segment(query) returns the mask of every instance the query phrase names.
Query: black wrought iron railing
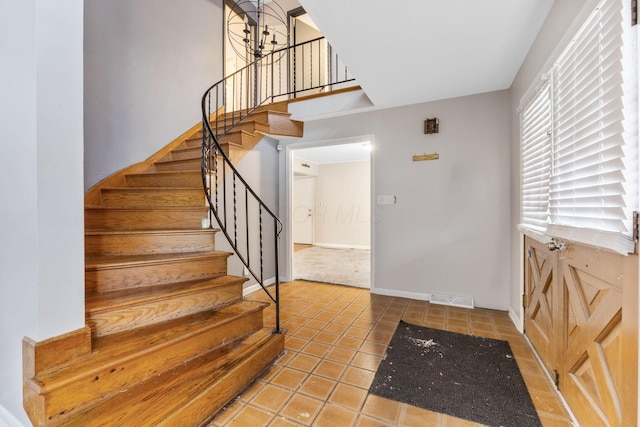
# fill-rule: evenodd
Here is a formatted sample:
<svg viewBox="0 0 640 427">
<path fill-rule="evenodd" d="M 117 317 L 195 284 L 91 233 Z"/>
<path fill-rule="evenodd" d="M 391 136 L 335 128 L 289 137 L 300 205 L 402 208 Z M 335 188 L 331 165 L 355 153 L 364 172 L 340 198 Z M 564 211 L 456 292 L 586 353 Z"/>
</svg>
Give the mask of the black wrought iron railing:
<svg viewBox="0 0 640 427">
<path fill-rule="evenodd" d="M 219 139 L 259 107 L 264 104 L 334 89 L 354 80 L 345 66 L 322 37 L 307 42 L 272 52 L 230 75 L 209 88 L 202 97 L 202 179 L 207 201 L 210 208 L 210 225 L 214 227 L 214 219 L 248 272 L 262 288 L 275 305 L 275 332 L 281 332 L 280 317 L 278 240 L 283 227 L 280 220 L 240 174 L 220 145 Z"/>
</svg>

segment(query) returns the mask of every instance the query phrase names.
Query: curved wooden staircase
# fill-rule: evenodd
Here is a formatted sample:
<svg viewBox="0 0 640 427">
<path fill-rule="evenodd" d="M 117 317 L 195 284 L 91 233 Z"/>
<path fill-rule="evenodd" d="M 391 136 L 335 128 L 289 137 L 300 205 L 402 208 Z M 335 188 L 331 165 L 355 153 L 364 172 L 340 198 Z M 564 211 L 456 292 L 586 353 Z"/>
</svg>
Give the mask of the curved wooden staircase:
<svg viewBox="0 0 640 427">
<path fill-rule="evenodd" d="M 88 191 L 85 197 L 85 296 L 86 328 L 40 342 L 24 339 L 24 405 L 32 423 L 38 426 L 192 426 L 203 425 L 274 362 L 284 349 L 284 336 L 263 325 L 263 311 L 269 304 L 242 299 L 242 289 L 246 278 L 227 275 L 227 258 L 233 254 L 215 249 L 215 229 L 201 227 L 201 220 L 208 217 L 201 177 L 201 131 L 197 125 L 147 160 L 110 176 Z M 291 120 L 277 105 L 275 110 L 258 110 L 220 140 L 234 164 L 263 137 L 261 133 L 302 136 L 302 123 Z"/>
</svg>

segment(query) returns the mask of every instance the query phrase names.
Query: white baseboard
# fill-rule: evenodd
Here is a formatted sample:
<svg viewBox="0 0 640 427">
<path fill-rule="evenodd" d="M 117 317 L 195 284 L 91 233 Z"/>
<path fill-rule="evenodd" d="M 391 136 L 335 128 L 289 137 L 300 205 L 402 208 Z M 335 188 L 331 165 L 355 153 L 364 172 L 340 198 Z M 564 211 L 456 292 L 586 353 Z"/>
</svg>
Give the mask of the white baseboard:
<svg viewBox="0 0 640 427">
<path fill-rule="evenodd" d="M 0 427 L 24 427 L 7 409 L 0 405 Z"/>
<path fill-rule="evenodd" d="M 262 287 L 257 283 L 253 284 L 253 285 L 243 288 L 243 297 L 248 295 L 254 292 L 262 290 Z M 275 283 L 275 276 L 266 280 L 265 281 L 265 286 L 267 286 L 271 285 Z"/>
<path fill-rule="evenodd" d="M 314 243 L 314 246 L 337 249 L 352 249 L 371 250 L 370 246 L 360 245 L 335 244 L 329 243 Z"/>
<path fill-rule="evenodd" d="M 371 288 L 371 293 L 380 295 L 398 297 L 411 299 L 418 300 L 429 301 L 430 297 L 430 293 L 417 293 L 397 290 L 377 288 Z"/>
<path fill-rule="evenodd" d="M 509 316 L 517 329 L 520 333 L 524 333 L 524 325 L 522 320 L 515 312 L 512 308 L 509 308 L 508 312 Z"/>
</svg>

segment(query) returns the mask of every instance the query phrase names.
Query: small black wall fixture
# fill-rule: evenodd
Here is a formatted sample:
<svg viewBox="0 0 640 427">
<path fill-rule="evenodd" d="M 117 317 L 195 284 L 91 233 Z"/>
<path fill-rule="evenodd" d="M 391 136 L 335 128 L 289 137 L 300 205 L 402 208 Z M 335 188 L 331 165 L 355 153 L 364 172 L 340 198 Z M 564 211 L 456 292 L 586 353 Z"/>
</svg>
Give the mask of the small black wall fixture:
<svg viewBox="0 0 640 427">
<path fill-rule="evenodd" d="M 439 133 L 439 119 L 437 118 L 430 118 L 425 120 L 424 125 L 424 133 L 427 134 Z"/>
</svg>

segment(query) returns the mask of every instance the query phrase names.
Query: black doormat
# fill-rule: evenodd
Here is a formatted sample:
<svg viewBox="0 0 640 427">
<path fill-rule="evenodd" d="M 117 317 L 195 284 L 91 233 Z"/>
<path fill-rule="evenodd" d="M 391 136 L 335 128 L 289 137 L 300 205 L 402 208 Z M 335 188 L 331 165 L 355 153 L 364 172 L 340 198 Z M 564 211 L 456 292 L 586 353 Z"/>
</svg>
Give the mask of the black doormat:
<svg viewBox="0 0 640 427">
<path fill-rule="evenodd" d="M 490 426 L 540 427 L 541 424 L 508 342 L 416 326 L 400 321 L 388 347 L 385 358 L 380 364 L 369 392 L 385 398 Z"/>
</svg>

